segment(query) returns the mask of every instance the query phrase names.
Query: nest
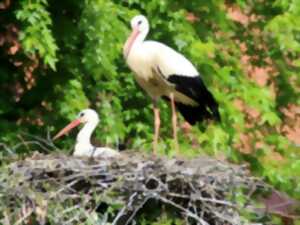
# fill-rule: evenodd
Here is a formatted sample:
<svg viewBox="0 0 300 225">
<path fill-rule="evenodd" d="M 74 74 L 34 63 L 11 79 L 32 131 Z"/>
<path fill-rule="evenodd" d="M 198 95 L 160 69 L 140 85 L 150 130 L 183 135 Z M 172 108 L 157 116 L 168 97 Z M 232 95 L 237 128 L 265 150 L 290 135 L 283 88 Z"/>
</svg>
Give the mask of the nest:
<svg viewBox="0 0 300 225">
<path fill-rule="evenodd" d="M 2 224 L 84 224 L 87 220 L 92 224 L 112 224 L 116 225 L 137 224 L 141 215 L 149 213 L 167 213 L 174 218 L 179 218 L 187 224 L 213 225 L 236 224 L 248 224 L 243 215 L 245 211 L 253 213 L 251 205 L 253 193 L 264 187 L 263 183 L 257 179 L 250 176 L 246 167 L 234 165 L 206 157 L 201 157 L 191 160 L 156 158 L 135 153 L 125 153 L 118 159 L 95 159 L 79 158 L 63 155 L 44 155 L 38 154 L 24 160 L 11 163 L 3 169 L 0 184 L 0 205 L 7 207 L 2 213 Z"/>
</svg>

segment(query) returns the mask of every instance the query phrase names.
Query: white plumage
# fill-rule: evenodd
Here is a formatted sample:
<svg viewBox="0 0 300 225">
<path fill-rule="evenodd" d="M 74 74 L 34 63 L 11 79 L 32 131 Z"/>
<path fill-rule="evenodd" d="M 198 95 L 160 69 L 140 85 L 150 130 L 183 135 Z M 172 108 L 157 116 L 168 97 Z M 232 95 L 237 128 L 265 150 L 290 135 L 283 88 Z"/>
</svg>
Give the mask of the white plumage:
<svg viewBox="0 0 300 225">
<path fill-rule="evenodd" d="M 85 109 L 80 112 L 75 120 L 73 121 L 64 128 L 53 138 L 54 140 L 67 133 L 67 132 L 80 124 L 84 124 L 83 128 L 80 131 L 77 136 L 76 140 L 75 149 L 73 154 L 74 156 L 95 157 L 101 157 L 105 158 L 110 157 L 115 157 L 119 155 L 120 155 L 120 153 L 113 149 L 106 147 L 96 147 L 91 144 L 90 139 L 93 132 L 99 122 L 99 118 L 97 112 L 91 109 Z"/>
<path fill-rule="evenodd" d="M 198 72 L 194 66 L 185 57 L 166 45 L 155 41 L 144 41 L 149 31 L 149 23 L 145 16 L 140 15 L 132 18 L 131 24 L 133 31 L 133 35 L 137 29 L 138 34 L 134 40 L 129 38 L 124 48 L 124 54 L 127 63 L 131 69 L 135 73 L 135 77 L 140 86 L 154 99 L 156 99 L 162 96 L 169 96 L 173 91 L 177 100 L 187 104 L 196 104 L 193 100 L 185 98 L 174 89 L 175 85 L 167 81 L 168 77 L 171 75 L 179 74 L 190 77 L 198 76 Z M 128 42 L 132 42 L 131 46 Z"/>
<path fill-rule="evenodd" d="M 155 130 L 154 145 L 156 145 L 158 134 L 157 134 L 160 122 L 159 117 L 159 112 L 156 107 L 156 103 L 159 97 L 164 97 L 170 100 L 172 104 L 173 120 L 173 129 L 174 139 L 177 140 L 176 133 L 176 122 L 175 105 L 187 121 L 192 124 L 207 118 L 212 119 L 220 120 L 217 103 L 211 94 L 205 86 L 197 70 L 189 60 L 181 54 L 169 47 L 161 43 L 154 41 L 144 41 L 149 31 L 149 23 L 146 17 L 142 15 L 137 15 L 131 21 L 132 34 L 128 37 L 123 49 L 123 55 L 128 65 L 133 72 L 137 82 L 151 97 L 154 103 L 155 125 Z"/>
<path fill-rule="evenodd" d="M 194 77 L 199 75 L 199 73 L 189 60 L 184 56 L 166 45 L 159 42 L 153 41 L 145 41 L 137 43 L 132 46 L 132 50 L 129 54 L 127 58 L 127 62 L 130 67 L 137 73 L 139 73 L 134 69 L 140 64 L 149 67 L 155 65 L 159 66 L 164 77 L 168 78 L 169 75 L 176 74 L 181 74 L 184 76 L 189 76 Z M 143 69 L 140 71 L 138 72 L 143 72 Z"/>
<path fill-rule="evenodd" d="M 181 102 L 185 104 L 193 105 L 197 105 L 197 102 L 179 92 L 175 88 L 175 84 L 170 83 L 168 79 L 170 75 L 181 74 L 188 77 L 195 77 L 199 74 L 195 67 L 182 55 L 178 53 L 169 47 L 161 43 L 154 41 L 146 41 L 134 44 L 129 54 L 127 60 L 129 67 L 134 71 L 135 77 L 140 86 L 154 99 L 157 99 L 162 96 L 169 96 L 173 92 L 175 96 L 175 101 Z"/>
</svg>

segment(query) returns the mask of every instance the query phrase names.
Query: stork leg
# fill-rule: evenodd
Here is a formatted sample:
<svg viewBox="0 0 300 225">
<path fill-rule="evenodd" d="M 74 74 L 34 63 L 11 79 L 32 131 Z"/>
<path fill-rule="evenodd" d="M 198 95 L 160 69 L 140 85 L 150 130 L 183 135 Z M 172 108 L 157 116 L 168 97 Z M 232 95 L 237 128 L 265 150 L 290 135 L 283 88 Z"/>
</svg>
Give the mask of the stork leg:
<svg viewBox="0 0 300 225">
<path fill-rule="evenodd" d="M 175 144 L 175 150 L 177 155 L 179 155 L 179 148 L 177 136 L 177 119 L 175 103 L 174 97 L 174 93 L 171 93 L 170 96 L 172 112 L 172 122 L 173 132 L 173 136 Z"/>
<path fill-rule="evenodd" d="M 156 155 L 157 155 L 157 149 L 159 133 L 160 125 L 160 113 L 159 109 L 157 105 L 157 100 L 153 100 L 153 104 L 154 118 L 154 132 L 153 149 L 153 154 Z"/>
</svg>

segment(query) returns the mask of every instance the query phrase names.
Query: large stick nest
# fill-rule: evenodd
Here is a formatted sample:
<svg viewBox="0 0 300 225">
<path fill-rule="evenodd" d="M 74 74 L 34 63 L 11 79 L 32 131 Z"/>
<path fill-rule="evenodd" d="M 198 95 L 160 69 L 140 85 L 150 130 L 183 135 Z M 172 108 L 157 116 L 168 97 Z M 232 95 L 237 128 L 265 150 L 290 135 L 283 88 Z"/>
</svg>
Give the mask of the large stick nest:
<svg viewBox="0 0 300 225">
<path fill-rule="evenodd" d="M 156 158 L 135 153 L 127 153 L 116 159 L 97 159 L 77 158 L 64 155 L 44 155 L 38 154 L 26 159 L 9 164 L 2 173 L 0 183 L 0 205 L 5 205 L 7 210 L 3 211 L 1 216 L 3 224 L 85 224 L 87 220 L 92 224 L 104 224 L 109 223 L 122 225 L 135 223 L 142 214 L 151 213 L 155 214 L 158 209 L 159 213 L 168 212 L 172 217 L 180 218 L 187 224 L 215 225 L 234 224 L 247 224 L 241 215 L 246 211 L 251 211 L 252 194 L 257 190 L 263 187 L 262 182 L 250 176 L 245 166 L 239 166 L 205 157 L 201 157 L 191 160 Z"/>
</svg>

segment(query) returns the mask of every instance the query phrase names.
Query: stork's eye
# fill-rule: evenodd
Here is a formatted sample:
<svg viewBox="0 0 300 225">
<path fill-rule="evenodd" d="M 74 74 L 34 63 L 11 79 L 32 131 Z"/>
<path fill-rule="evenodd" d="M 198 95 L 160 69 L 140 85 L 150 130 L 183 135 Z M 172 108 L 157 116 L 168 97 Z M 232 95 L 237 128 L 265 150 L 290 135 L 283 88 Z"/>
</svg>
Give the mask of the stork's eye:
<svg viewBox="0 0 300 225">
<path fill-rule="evenodd" d="M 79 115 L 79 117 L 83 117 L 84 115 L 84 113 L 82 111 Z"/>
<path fill-rule="evenodd" d="M 138 25 L 142 24 L 142 20 L 140 20 L 139 22 L 138 20 Z"/>
</svg>

